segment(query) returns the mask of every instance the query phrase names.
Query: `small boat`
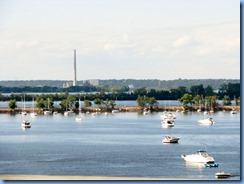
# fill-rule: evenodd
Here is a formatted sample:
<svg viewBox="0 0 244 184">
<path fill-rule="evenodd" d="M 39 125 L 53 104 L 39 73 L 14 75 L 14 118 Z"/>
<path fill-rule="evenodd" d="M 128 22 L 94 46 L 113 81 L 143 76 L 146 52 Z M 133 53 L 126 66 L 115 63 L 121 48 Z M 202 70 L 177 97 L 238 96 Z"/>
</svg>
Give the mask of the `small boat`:
<svg viewBox="0 0 244 184">
<path fill-rule="evenodd" d="M 25 95 L 24 93 L 24 98 L 22 100 L 22 110 L 21 114 L 24 116 L 27 115 L 26 109 L 24 108 L 26 108 L 25 105 Z"/>
<path fill-rule="evenodd" d="M 143 115 L 148 115 L 150 112 L 150 110 L 147 110 L 146 107 L 143 111 Z"/>
<path fill-rule="evenodd" d="M 200 124 L 210 125 L 215 123 L 211 117 L 209 118 L 203 119 L 198 121 L 199 125 Z"/>
<path fill-rule="evenodd" d="M 77 117 L 76 115 L 76 121 L 82 121 L 83 117 L 82 119 L 81 112 L 82 112 L 81 107 L 80 98 L 79 100 L 79 113 Z"/>
<path fill-rule="evenodd" d="M 112 113 L 119 113 L 119 110 L 112 110 Z"/>
<path fill-rule="evenodd" d="M 194 154 L 186 155 L 181 155 L 181 156 L 184 160 L 188 162 L 203 163 L 211 164 L 215 162 L 214 158 L 209 156 L 206 151 L 200 150 L 198 151 Z"/>
<path fill-rule="evenodd" d="M 50 110 L 49 109 L 50 102 L 49 98 L 47 99 L 48 103 L 48 110 L 47 110 L 43 112 L 45 116 L 46 115 L 52 115 L 52 111 Z"/>
<path fill-rule="evenodd" d="M 162 115 L 161 114 L 161 118 L 162 120 L 167 119 L 176 119 L 176 116 L 171 112 L 164 111 Z"/>
<path fill-rule="evenodd" d="M 218 167 L 220 165 L 215 163 L 214 163 L 212 164 L 204 164 L 206 168 L 207 167 Z"/>
<path fill-rule="evenodd" d="M 174 125 L 174 120 L 172 119 L 167 118 L 169 119 L 165 119 L 161 122 L 163 126 L 164 125 L 169 127 L 173 127 Z"/>
<path fill-rule="evenodd" d="M 22 128 L 31 128 L 30 122 L 27 120 L 23 120 L 22 124 Z"/>
<path fill-rule="evenodd" d="M 219 171 L 221 172 L 217 172 L 215 175 L 216 178 L 227 178 L 233 176 L 229 173 L 227 173 L 223 171 Z"/>
<path fill-rule="evenodd" d="M 233 114 L 237 114 L 237 111 L 235 110 L 233 110 L 229 113 Z"/>
<path fill-rule="evenodd" d="M 64 114 L 64 116 L 70 116 L 75 115 L 74 111 L 70 110 L 69 111 L 65 111 Z"/>
<path fill-rule="evenodd" d="M 34 97 L 33 99 L 33 108 L 32 106 L 33 110 L 32 108 L 32 113 L 30 113 L 31 117 L 36 117 L 37 115 L 37 113 L 35 111 L 35 106 Z"/>
<path fill-rule="evenodd" d="M 178 141 L 180 138 L 181 137 L 169 136 L 165 136 L 165 138 L 161 141 L 164 143 L 178 143 Z"/>
</svg>

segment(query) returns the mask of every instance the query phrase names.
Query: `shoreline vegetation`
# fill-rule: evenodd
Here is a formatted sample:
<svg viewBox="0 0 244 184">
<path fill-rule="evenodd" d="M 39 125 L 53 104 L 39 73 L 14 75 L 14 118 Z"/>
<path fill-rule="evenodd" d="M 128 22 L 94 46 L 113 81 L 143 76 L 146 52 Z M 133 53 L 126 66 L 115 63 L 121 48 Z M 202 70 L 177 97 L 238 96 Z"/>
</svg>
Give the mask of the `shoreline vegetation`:
<svg viewBox="0 0 244 184">
<path fill-rule="evenodd" d="M 185 110 L 184 110 L 183 106 L 166 106 L 168 107 L 162 106 L 159 106 L 155 107 L 150 111 L 155 112 L 171 111 L 190 112 L 195 112 L 201 107 L 197 106 L 192 106 L 187 108 L 189 109 Z M 143 112 L 144 108 L 143 110 L 140 106 L 115 106 L 114 110 L 119 110 L 119 112 L 139 112 L 137 113 Z M 110 112 L 113 110 L 109 109 L 108 111 L 105 107 L 84 107 L 82 108 L 81 109 L 82 113 L 93 112 Z M 237 111 L 240 111 L 240 106 L 218 106 L 218 108 L 214 110 L 216 111 L 214 112 L 221 111 L 232 111 L 233 109 Z M 0 113 L 18 114 L 21 113 L 23 109 L 21 108 L 16 108 L 13 110 L 9 108 L 0 108 Z M 58 108 L 56 107 L 51 109 L 52 112 L 62 113 L 65 111 L 61 108 Z M 35 112 L 38 114 L 43 114 L 43 112 L 48 109 L 36 108 L 35 107 Z M 33 110 L 33 108 L 25 108 L 25 110 L 27 113 L 31 113 Z M 78 114 L 79 110 L 78 108 L 68 108 Z M 145 110 L 149 110 L 151 109 L 146 107 Z M 203 111 L 206 109 L 202 108 L 201 110 Z"/>
<path fill-rule="evenodd" d="M 98 180 L 102 181 L 111 180 L 122 180 L 126 181 L 135 180 L 146 180 L 144 181 L 151 180 L 201 180 L 203 179 L 189 178 L 168 178 L 142 177 L 129 177 L 103 176 L 74 176 L 56 175 L 28 175 L 10 174 L 3 174 L 1 175 L 0 176 L 0 180 L 5 180 L 9 181 L 10 180 L 92 180 Z M 204 180 L 206 180 L 205 178 Z"/>
</svg>

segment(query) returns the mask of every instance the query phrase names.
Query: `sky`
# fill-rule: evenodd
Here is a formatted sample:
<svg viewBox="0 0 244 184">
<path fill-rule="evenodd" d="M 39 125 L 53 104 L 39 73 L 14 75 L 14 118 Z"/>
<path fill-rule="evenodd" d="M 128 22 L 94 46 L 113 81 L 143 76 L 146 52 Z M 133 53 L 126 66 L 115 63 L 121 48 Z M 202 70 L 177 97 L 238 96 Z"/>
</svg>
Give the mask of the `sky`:
<svg viewBox="0 0 244 184">
<path fill-rule="evenodd" d="M 236 0 L 50 0 L 0 0 L 0 80 L 73 80 L 73 53 L 76 48 L 77 80 L 100 79 L 148 79 L 171 80 L 180 78 L 185 79 L 240 79 L 240 1 Z"/>
</svg>

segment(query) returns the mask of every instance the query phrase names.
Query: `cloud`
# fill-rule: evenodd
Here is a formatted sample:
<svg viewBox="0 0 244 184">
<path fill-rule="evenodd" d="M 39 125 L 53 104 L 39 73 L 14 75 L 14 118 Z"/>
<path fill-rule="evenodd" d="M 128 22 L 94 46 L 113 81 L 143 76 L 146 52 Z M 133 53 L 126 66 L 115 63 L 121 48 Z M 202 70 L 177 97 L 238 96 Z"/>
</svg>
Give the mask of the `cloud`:
<svg viewBox="0 0 244 184">
<path fill-rule="evenodd" d="M 173 47 L 178 48 L 188 46 L 192 46 L 197 44 L 197 41 L 192 38 L 192 36 L 186 35 L 178 39 L 173 42 Z"/>
</svg>

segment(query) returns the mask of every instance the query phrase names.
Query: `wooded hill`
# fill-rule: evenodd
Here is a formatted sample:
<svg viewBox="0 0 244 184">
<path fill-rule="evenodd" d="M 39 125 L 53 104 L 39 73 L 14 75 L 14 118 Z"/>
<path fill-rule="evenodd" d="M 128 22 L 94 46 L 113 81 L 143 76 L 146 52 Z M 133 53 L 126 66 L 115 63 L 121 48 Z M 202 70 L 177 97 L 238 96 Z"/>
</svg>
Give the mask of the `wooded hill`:
<svg viewBox="0 0 244 184">
<path fill-rule="evenodd" d="M 109 79 L 107 80 L 99 80 L 99 85 L 97 85 L 101 87 L 104 86 L 124 86 L 138 88 L 145 87 L 148 89 L 165 89 L 163 90 L 169 89 L 176 88 L 180 86 L 185 86 L 183 87 L 189 88 L 192 86 L 201 84 L 205 87 L 209 85 L 215 90 L 219 89 L 222 84 L 235 83 L 240 83 L 240 79 L 183 79 L 169 80 L 147 79 L 138 80 L 134 79 Z M 15 80 L 6 80 L 4 81 L 0 81 L 0 86 L 7 87 L 22 87 L 26 86 L 33 87 L 44 87 L 42 86 L 59 87 L 57 88 L 63 87 L 63 84 L 68 83 L 66 82 L 72 83 L 72 81 L 60 80 L 19 80 L 21 81 Z M 77 84 L 80 85 L 84 83 L 84 81 L 78 81 Z"/>
</svg>

